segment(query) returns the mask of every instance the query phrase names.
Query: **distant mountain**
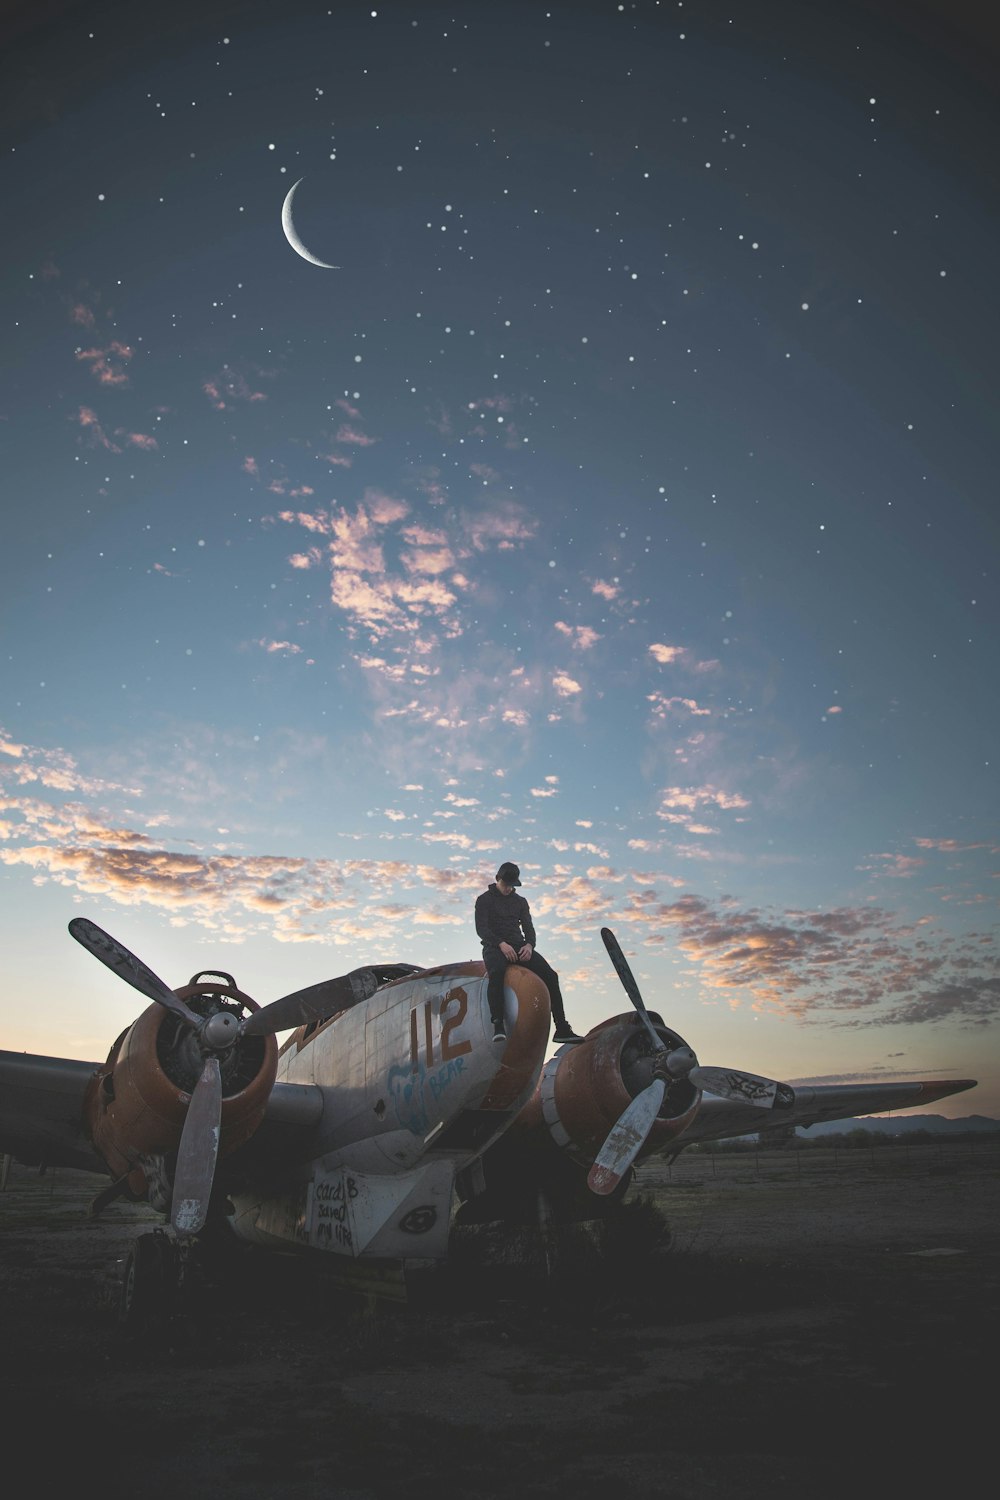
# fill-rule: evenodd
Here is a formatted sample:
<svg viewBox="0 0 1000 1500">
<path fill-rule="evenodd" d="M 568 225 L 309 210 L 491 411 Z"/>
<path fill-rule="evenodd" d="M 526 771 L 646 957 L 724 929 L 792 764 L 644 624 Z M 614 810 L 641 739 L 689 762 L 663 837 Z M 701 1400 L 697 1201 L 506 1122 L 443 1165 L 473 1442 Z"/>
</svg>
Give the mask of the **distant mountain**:
<svg viewBox="0 0 1000 1500">
<path fill-rule="evenodd" d="M 947 1135 L 1000 1132 L 1000 1120 L 978 1115 L 952 1119 L 936 1115 L 880 1115 L 815 1123 L 809 1127 L 799 1127 L 796 1133 L 806 1139 L 861 1130 L 874 1134 L 893 1135 L 909 1135 L 918 1132 Z"/>
</svg>

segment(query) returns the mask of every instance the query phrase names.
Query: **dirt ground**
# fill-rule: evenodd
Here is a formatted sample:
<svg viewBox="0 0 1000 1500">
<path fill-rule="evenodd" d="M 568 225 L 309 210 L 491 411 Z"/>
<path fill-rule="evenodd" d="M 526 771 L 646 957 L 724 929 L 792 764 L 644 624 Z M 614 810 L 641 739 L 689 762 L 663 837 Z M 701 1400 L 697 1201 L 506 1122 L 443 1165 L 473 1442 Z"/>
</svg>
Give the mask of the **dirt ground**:
<svg viewBox="0 0 1000 1500">
<path fill-rule="evenodd" d="M 642 1168 L 634 1200 L 598 1266 L 565 1250 L 557 1279 L 477 1269 L 467 1246 L 452 1271 L 425 1279 L 404 1307 L 332 1288 L 324 1263 L 235 1252 L 222 1277 L 157 1337 L 136 1338 L 117 1326 L 113 1305 L 129 1240 L 159 1218 L 146 1208 L 115 1204 L 96 1222 L 85 1211 L 102 1179 L 14 1167 L 0 1202 L 0 1298 L 4 1460 L 13 1495 L 41 1481 L 47 1494 L 66 1481 L 108 1496 L 380 1500 L 387 1496 L 603 1497 L 611 1490 L 672 1500 L 754 1500 L 783 1493 L 922 1495 L 970 1487 L 992 1453 L 1000 1295 L 1000 1146 L 687 1156 Z M 671 1230 L 667 1247 L 649 1205 L 662 1209 Z"/>
</svg>

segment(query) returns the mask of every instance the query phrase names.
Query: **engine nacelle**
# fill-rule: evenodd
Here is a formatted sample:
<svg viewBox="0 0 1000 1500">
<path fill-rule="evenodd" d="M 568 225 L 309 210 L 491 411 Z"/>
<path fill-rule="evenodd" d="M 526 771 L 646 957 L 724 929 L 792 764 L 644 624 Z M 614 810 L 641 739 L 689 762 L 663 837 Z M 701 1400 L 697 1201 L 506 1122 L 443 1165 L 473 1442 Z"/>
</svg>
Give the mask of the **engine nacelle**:
<svg viewBox="0 0 1000 1500">
<path fill-rule="evenodd" d="M 153 1004 L 119 1037 L 88 1090 L 83 1113 L 92 1142 L 115 1178 L 128 1177 L 129 1190 L 137 1197 L 162 1196 L 162 1161 L 177 1151 L 190 1099 L 203 1064 L 193 1030 L 160 1004 Z M 219 1057 L 223 1091 L 219 1153 L 220 1160 L 247 1141 L 262 1121 L 277 1071 L 278 1049 L 274 1036 L 243 1037 Z M 260 1008 L 232 984 L 194 982 L 175 991 L 191 1010 L 206 1017 L 223 1009 L 238 1017 L 245 1011 Z"/>
<path fill-rule="evenodd" d="M 634 1011 L 610 1018 L 592 1030 L 581 1044 L 564 1048 L 546 1064 L 533 1097 L 515 1122 L 514 1129 L 546 1130 L 556 1145 L 578 1163 L 589 1168 L 616 1122 L 634 1097 L 653 1081 L 654 1048 L 647 1029 Z M 700 1103 L 700 1091 L 684 1078 L 669 1085 L 658 1117 L 637 1160 L 658 1152 L 690 1125 Z M 671 1051 L 687 1044 L 653 1015 L 655 1029 Z"/>
<path fill-rule="evenodd" d="M 462 1203 L 459 1224 L 504 1220 L 509 1223 L 537 1224 L 541 1194 L 549 1216 L 561 1221 L 593 1219 L 611 1211 L 627 1190 L 632 1174 L 627 1173 L 615 1194 L 601 1197 L 588 1189 L 587 1173 L 610 1132 L 633 1098 L 653 1081 L 654 1048 L 649 1032 L 634 1011 L 610 1018 L 591 1031 L 582 1043 L 564 1046 L 544 1067 L 535 1091 L 509 1128 L 486 1152 L 477 1170 L 460 1174 L 457 1186 Z M 684 1077 L 669 1085 L 657 1119 L 637 1159 L 662 1150 L 687 1129 L 699 1108 L 702 1093 Z M 654 1027 L 670 1051 L 685 1046 L 684 1040 L 652 1015 Z"/>
</svg>

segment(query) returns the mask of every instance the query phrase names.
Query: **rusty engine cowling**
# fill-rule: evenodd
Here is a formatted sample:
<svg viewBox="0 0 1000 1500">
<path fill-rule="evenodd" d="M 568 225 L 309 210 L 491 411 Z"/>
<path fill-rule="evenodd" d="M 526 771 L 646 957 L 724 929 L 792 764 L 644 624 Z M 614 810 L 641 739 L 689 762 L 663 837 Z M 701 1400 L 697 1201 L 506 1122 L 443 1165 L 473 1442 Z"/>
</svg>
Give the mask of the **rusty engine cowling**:
<svg viewBox="0 0 1000 1500">
<path fill-rule="evenodd" d="M 537 1223 L 539 1192 L 545 1193 L 549 1213 L 561 1221 L 601 1217 L 612 1210 L 626 1192 L 633 1174 L 629 1172 L 615 1195 L 600 1198 L 587 1187 L 587 1171 L 627 1105 L 653 1080 L 654 1048 L 647 1029 L 634 1011 L 609 1018 L 592 1030 L 582 1043 L 564 1046 L 545 1066 L 536 1089 L 509 1129 L 484 1155 L 479 1182 L 470 1173 L 459 1179 L 460 1224 L 501 1220 L 531 1224 Z M 664 1149 L 689 1126 L 698 1109 L 702 1093 L 685 1078 L 669 1086 L 658 1116 L 637 1160 Z M 671 1051 L 686 1044 L 653 1014 L 653 1026 Z"/>
<path fill-rule="evenodd" d="M 546 1129 L 554 1143 L 581 1165 L 589 1168 L 613 1126 L 632 1099 L 652 1082 L 654 1051 L 648 1032 L 634 1011 L 608 1019 L 592 1030 L 581 1044 L 566 1047 L 548 1062 L 533 1096 L 515 1123 L 515 1128 Z M 640 1154 L 640 1159 L 660 1150 L 690 1125 L 700 1101 L 700 1092 L 685 1079 L 676 1081 L 667 1091 L 658 1118 Z M 670 1050 L 687 1045 L 654 1015 L 654 1026 Z"/>
<path fill-rule="evenodd" d="M 157 1208 L 167 1208 L 163 1166 L 177 1150 L 191 1096 L 201 1070 L 201 1055 L 191 1030 L 161 1005 L 153 1004 L 119 1037 L 88 1090 L 83 1113 L 92 1142 L 115 1178 L 128 1177 L 128 1190 L 137 1198 L 149 1197 Z M 278 1052 L 275 1037 L 242 1037 L 220 1060 L 223 1092 L 219 1152 L 220 1160 L 245 1142 L 261 1123 L 276 1075 Z M 231 984 L 197 982 L 197 978 L 175 992 L 196 1014 L 208 1016 L 224 1009 L 237 1017 L 261 1007 Z"/>
</svg>

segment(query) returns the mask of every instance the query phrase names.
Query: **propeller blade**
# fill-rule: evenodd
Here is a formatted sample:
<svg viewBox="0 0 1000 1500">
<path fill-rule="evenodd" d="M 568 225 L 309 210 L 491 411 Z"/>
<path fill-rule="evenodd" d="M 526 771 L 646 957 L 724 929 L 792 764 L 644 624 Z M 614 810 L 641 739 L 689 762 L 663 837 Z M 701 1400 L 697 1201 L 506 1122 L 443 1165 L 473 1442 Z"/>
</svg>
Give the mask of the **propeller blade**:
<svg viewBox="0 0 1000 1500">
<path fill-rule="evenodd" d="M 665 1050 L 665 1043 L 656 1031 L 650 1019 L 637 984 L 623 952 L 614 934 L 607 928 L 601 928 L 601 936 L 609 955 L 628 996 L 647 1028 L 658 1051 Z"/>
<path fill-rule="evenodd" d="M 248 1036 L 273 1034 L 325 1019 L 341 1010 L 347 1009 L 369 998 L 379 986 L 372 968 L 362 967 L 343 976 L 325 981 L 282 997 L 250 1015 L 241 1024 L 241 1033 Z"/>
<path fill-rule="evenodd" d="M 221 1072 L 218 1059 L 211 1054 L 205 1060 L 203 1069 L 189 1104 L 181 1137 L 174 1179 L 171 1215 L 171 1223 L 178 1233 L 197 1234 L 206 1221 L 219 1147 L 222 1098 Z"/>
<path fill-rule="evenodd" d="M 609 1195 L 618 1185 L 644 1144 L 652 1128 L 663 1100 L 666 1086 L 664 1080 L 657 1078 L 633 1099 L 621 1115 L 605 1141 L 588 1174 L 588 1186 L 596 1195 Z"/>
<path fill-rule="evenodd" d="M 137 957 L 110 935 L 86 918 L 75 918 L 67 925 L 70 935 L 110 969 L 148 998 L 162 1005 L 196 1030 L 201 1024 L 201 1019 L 150 969 Z"/>
<path fill-rule="evenodd" d="M 776 1081 L 735 1069 L 695 1066 L 689 1072 L 687 1076 L 694 1085 L 706 1092 L 736 1102 L 749 1104 L 766 1109 L 773 1107 L 779 1085 Z"/>
</svg>

